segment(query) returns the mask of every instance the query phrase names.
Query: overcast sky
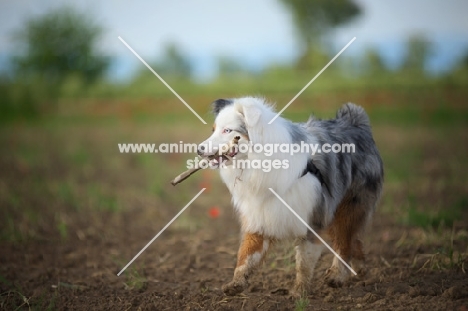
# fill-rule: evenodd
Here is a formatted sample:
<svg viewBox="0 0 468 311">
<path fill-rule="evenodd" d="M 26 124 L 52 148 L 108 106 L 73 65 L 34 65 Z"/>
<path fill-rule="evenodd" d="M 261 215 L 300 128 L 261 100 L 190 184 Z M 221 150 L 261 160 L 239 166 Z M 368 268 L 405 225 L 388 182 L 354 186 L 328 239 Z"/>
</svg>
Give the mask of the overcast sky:
<svg viewBox="0 0 468 311">
<path fill-rule="evenodd" d="M 284 62 L 291 61 L 298 53 L 299 44 L 294 30 L 290 13 L 276 0 L 261 0 L 249 1 L 245 0 L 227 1 L 206 0 L 190 1 L 186 0 L 158 1 L 87 0 L 81 1 L 53 0 L 40 1 L 32 0 L 18 0 L 12 1 L 0 0 L 0 55 L 12 54 L 14 46 L 11 40 L 11 32 L 22 26 L 28 17 L 44 13 L 52 8 L 67 4 L 77 7 L 94 16 L 107 29 L 101 44 L 102 50 L 119 60 L 120 71 L 126 72 L 139 64 L 117 37 L 122 36 L 142 57 L 153 60 L 160 56 L 167 42 L 176 42 L 196 62 L 201 64 L 198 69 L 202 71 L 213 71 L 215 56 L 226 55 L 238 58 L 250 66 L 260 68 L 266 64 L 275 61 Z M 353 23 L 334 32 L 332 40 L 338 50 L 356 35 L 357 39 L 346 53 L 356 54 L 370 46 L 375 45 L 390 59 L 401 54 L 401 44 L 409 34 L 423 33 L 438 45 L 439 56 L 444 62 L 438 66 L 448 66 L 451 59 L 456 59 L 464 52 L 463 47 L 468 47 L 468 0 L 355 0 L 362 6 L 364 14 Z"/>
</svg>

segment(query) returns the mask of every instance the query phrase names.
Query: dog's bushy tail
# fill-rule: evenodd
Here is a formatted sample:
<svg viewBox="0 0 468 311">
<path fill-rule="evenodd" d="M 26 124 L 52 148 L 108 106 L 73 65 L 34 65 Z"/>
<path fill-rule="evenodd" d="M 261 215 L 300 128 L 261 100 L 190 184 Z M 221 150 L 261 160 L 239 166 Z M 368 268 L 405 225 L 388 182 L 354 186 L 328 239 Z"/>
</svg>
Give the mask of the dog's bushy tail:
<svg viewBox="0 0 468 311">
<path fill-rule="evenodd" d="M 364 109 L 360 106 L 356 105 L 352 103 L 347 103 L 340 108 L 337 112 L 336 118 L 348 121 L 350 125 L 357 126 L 370 126 L 370 121 L 368 116 Z"/>
</svg>

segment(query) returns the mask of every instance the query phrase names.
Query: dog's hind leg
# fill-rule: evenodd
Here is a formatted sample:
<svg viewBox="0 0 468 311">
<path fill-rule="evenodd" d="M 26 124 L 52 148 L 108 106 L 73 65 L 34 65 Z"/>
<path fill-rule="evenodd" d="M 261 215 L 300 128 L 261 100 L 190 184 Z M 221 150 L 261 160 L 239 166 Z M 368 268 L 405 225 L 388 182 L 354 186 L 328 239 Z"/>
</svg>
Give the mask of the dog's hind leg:
<svg viewBox="0 0 468 311">
<path fill-rule="evenodd" d="M 351 266 L 359 276 L 365 274 L 365 256 L 363 248 L 363 244 L 361 240 L 357 237 L 353 240 L 352 244 L 351 257 Z"/>
<path fill-rule="evenodd" d="M 263 260 L 270 245 L 270 240 L 259 234 L 255 233 L 245 233 L 239 249 L 236 268 L 234 272 L 234 276 L 232 281 L 221 288 L 226 295 L 235 295 L 246 289 L 248 285 L 248 280 L 250 276 Z"/>
<path fill-rule="evenodd" d="M 329 228 L 329 233 L 332 239 L 333 248 L 340 256 L 343 260 L 349 263 L 352 258 L 360 261 L 364 261 L 364 254 L 362 248 L 362 243 L 358 238 L 359 234 L 365 226 L 368 212 L 367 206 L 357 197 L 348 194 L 339 205 L 336 210 L 334 218 Z M 346 266 L 335 256 L 331 267 L 327 270 L 326 277 L 326 281 L 330 287 L 339 287 L 350 277 L 350 272 Z"/>
<path fill-rule="evenodd" d="M 295 250 L 296 248 L 296 278 L 294 287 L 293 294 L 299 296 L 305 295 L 309 292 L 315 267 L 320 257 L 322 252 L 323 246 L 320 241 L 316 240 L 308 234 L 307 238 L 301 238 L 297 240 Z"/>
</svg>

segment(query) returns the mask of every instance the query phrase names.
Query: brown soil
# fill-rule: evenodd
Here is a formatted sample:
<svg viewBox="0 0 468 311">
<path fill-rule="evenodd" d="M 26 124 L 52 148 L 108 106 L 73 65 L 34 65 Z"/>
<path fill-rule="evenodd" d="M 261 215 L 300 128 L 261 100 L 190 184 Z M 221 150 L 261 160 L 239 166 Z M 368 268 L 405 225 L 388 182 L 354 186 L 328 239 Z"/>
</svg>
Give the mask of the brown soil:
<svg viewBox="0 0 468 311">
<path fill-rule="evenodd" d="M 466 165 L 466 131 L 454 131 L 444 143 L 453 143 L 457 148 L 437 148 L 451 151 L 439 156 L 425 151 L 423 161 L 416 157 L 406 178 L 419 178 L 386 183 L 382 202 L 364 238 L 367 254 L 367 274 L 352 279 L 341 288 L 331 288 L 322 283 L 324 273 L 331 263 L 332 254 L 325 252 L 317 267 L 315 284 L 309 296 L 301 300 L 291 297 L 288 292 L 294 281 L 294 259 L 292 243 L 280 243 L 271 250 L 265 263 L 251 280 L 251 285 L 242 295 L 226 297 L 219 288 L 232 278 L 239 238 L 239 230 L 226 189 L 215 175 L 201 172 L 174 189 L 168 182 L 183 169 L 183 158 L 178 155 L 116 155 L 116 143 L 129 138 L 125 134 L 132 131 L 132 141 L 152 142 L 164 135 L 174 135 L 164 141 L 201 141 L 205 134 L 183 128 L 167 131 L 150 126 L 119 125 L 114 127 L 82 126 L 63 129 L 7 128 L 0 138 L 0 145 L 3 152 L 0 159 L 0 310 L 356 310 L 468 310 L 468 279 L 467 274 L 468 220 L 465 201 L 462 216 L 453 225 L 425 228 L 403 224 L 400 218 L 410 197 L 417 201 L 417 208 L 429 211 L 436 207 L 445 208 L 456 201 L 460 194 L 466 194 Z M 431 132 L 414 131 L 407 135 L 404 129 L 383 129 L 376 132 L 388 159 L 397 159 L 396 164 L 389 161 L 388 166 L 406 167 L 401 156 L 403 142 L 413 147 L 439 137 Z M 120 277 L 116 275 L 202 187 L 209 187 Z M 210 208 L 219 203 L 220 216 L 210 219 Z"/>
<path fill-rule="evenodd" d="M 274 248 L 265 264 L 252 279 L 250 288 L 239 296 L 227 297 L 220 291 L 221 285 L 230 279 L 235 262 L 235 254 L 238 243 L 236 226 L 231 213 L 225 213 L 219 218 L 212 221 L 213 226 L 193 232 L 182 230 L 169 229 L 143 253 L 124 275 L 117 277 L 117 273 L 131 257 L 136 254 L 159 228 L 145 228 L 145 224 L 131 221 L 139 218 L 134 212 L 133 216 L 102 218 L 102 223 L 95 226 L 83 222 L 79 235 L 60 242 L 47 239 L 16 244 L 2 242 L 1 274 L 4 278 L 0 284 L 2 309 L 9 310 L 21 306 L 26 309 L 31 306 L 35 309 L 104 310 L 291 310 L 300 309 L 300 302 L 288 295 L 294 276 L 291 248 L 288 243 L 280 243 Z M 462 269 L 441 269 L 435 255 L 433 250 L 422 247 L 406 246 L 404 239 L 408 239 L 413 234 L 411 228 L 398 227 L 377 215 L 366 237 L 368 248 L 367 273 L 363 276 L 353 279 L 340 289 L 330 288 L 321 282 L 323 273 L 330 263 L 333 255 L 327 253 L 322 257 L 316 275 L 316 284 L 308 297 L 308 306 L 302 310 L 349 310 L 353 309 L 380 310 L 468 310 L 468 278 Z M 192 209 L 203 208 L 198 204 L 193 204 Z"/>
</svg>

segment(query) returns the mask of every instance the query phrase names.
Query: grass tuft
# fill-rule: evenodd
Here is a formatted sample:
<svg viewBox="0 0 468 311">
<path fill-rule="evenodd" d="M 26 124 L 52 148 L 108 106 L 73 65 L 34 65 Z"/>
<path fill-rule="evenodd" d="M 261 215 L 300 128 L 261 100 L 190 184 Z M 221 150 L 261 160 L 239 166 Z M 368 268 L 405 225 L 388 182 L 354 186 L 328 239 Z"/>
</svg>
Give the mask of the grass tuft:
<svg viewBox="0 0 468 311">
<path fill-rule="evenodd" d="M 309 299 L 306 297 L 302 297 L 298 299 L 297 299 L 295 303 L 295 311 L 302 311 L 306 310 L 310 303 Z"/>
</svg>

